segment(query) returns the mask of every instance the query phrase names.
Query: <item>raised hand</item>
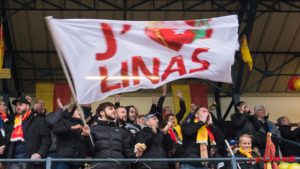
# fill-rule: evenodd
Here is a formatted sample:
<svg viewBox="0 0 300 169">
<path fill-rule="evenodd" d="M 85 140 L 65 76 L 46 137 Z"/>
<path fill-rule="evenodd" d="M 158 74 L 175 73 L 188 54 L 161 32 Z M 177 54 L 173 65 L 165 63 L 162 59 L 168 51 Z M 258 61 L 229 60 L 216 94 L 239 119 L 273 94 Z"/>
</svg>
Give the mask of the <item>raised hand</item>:
<svg viewBox="0 0 300 169">
<path fill-rule="evenodd" d="M 71 130 L 83 129 L 81 128 L 83 128 L 82 125 L 78 124 L 77 125 L 71 126 Z"/>
<path fill-rule="evenodd" d="M 166 84 L 162 86 L 162 95 L 165 96 L 166 96 L 167 90 L 167 85 Z"/>
<path fill-rule="evenodd" d="M 176 96 L 180 98 L 180 99 L 183 98 L 181 90 L 177 90 L 176 92 Z"/>
<path fill-rule="evenodd" d="M 85 136 L 89 136 L 90 132 L 90 130 L 89 126 L 85 125 L 87 126 L 85 126 L 82 128 L 82 132 L 81 135 Z"/>
<path fill-rule="evenodd" d="M 57 98 L 57 101 L 56 99 L 58 107 L 62 109 L 64 108 L 63 104 L 61 102 L 60 98 Z"/>
<path fill-rule="evenodd" d="M 115 97 L 115 103 L 120 102 L 121 98 L 121 95 L 120 94 L 116 94 Z"/>
<path fill-rule="evenodd" d="M 196 105 L 192 103 L 190 107 L 191 112 L 195 112 L 196 108 L 197 110 L 197 105 Z"/>
<path fill-rule="evenodd" d="M 211 114 L 209 113 L 207 117 L 206 124 L 209 125 L 213 124 Z"/>
<path fill-rule="evenodd" d="M 152 104 L 157 104 L 158 100 L 159 99 L 155 96 L 152 96 Z"/>
<path fill-rule="evenodd" d="M 1 145 L 3 146 L 0 146 L 0 155 L 3 155 L 5 150 L 5 145 Z"/>
</svg>

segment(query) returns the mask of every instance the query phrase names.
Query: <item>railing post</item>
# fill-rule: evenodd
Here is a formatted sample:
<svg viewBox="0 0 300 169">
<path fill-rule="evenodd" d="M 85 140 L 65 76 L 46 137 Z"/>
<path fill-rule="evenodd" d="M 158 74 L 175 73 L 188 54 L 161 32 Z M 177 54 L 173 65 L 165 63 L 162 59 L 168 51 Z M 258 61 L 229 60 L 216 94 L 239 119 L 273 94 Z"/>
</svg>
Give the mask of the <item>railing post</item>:
<svg viewBox="0 0 300 169">
<path fill-rule="evenodd" d="M 234 155 L 231 156 L 231 161 L 232 169 L 237 169 L 237 163 L 236 159 Z"/>
<path fill-rule="evenodd" d="M 46 160 L 46 169 L 51 169 L 51 164 L 52 162 L 51 157 L 47 157 Z"/>
</svg>

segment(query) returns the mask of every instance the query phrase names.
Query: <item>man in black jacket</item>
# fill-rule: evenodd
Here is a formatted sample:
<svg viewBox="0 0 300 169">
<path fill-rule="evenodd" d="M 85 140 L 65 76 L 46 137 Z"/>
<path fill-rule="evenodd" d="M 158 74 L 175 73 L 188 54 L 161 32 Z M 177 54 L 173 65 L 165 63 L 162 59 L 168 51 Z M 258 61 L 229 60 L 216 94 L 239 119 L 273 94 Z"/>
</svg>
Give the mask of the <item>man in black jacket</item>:
<svg viewBox="0 0 300 169">
<path fill-rule="evenodd" d="M 166 152 L 170 151 L 172 148 L 172 140 L 168 134 L 164 134 L 158 127 L 159 122 L 155 112 L 155 114 L 150 113 L 145 116 L 146 126 L 148 127 L 144 127 L 137 135 L 136 140 L 138 144 L 142 144 L 146 145 L 145 149 L 142 154 L 141 158 L 167 158 L 167 154 Z M 138 164 L 138 169 L 168 169 L 170 165 L 166 162 L 142 162 Z"/>
<path fill-rule="evenodd" d="M 45 158 L 51 144 L 51 138 L 49 129 L 48 129 L 44 118 L 39 117 L 32 114 L 30 108 L 30 103 L 26 97 L 20 97 L 13 101 L 13 103 L 16 107 L 16 111 L 12 121 L 7 128 L 6 133 L 6 154 L 7 158 L 27 158 L 38 159 Z M 39 166 L 31 164 L 17 163 L 12 163 L 7 166 L 11 169 L 26 168 L 45 168 L 40 165 Z"/>
<path fill-rule="evenodd" d="M 188 122 L 182 124 L 182 129 L 183 141 L 181 157 L 184 158 L 208 158 L 212 148 L 217 149 L 224 146 L 224 137 L 221 131 L 213 124 L 211 116 L 209 113 L 207 108 L 199 106 L 195 111 L 193 118 Z M 191 168 L 196 169 L 207 169 L 207 163 L 192 162 L 188 163 L 183 163 L 181 169 L 187 169 Z M 206 131 L 204 133 L 201 131 Z"/>
<path fill-rule="evenodd" d="M 236 129 L 235 138 L 236 139 L 238 139 L 241 134 L 247 134 L 252 135 L 253 139 L 252 141 L 253 147 L 257 148 L 263 146 L 261 140 L 258 135 L 258 133 L 261 128 L 261 124 L 257 118 L 254 114 L 254 112 L 250 110 L 246 102 L 242 101 L 237 104 L 237 106 L 238 112 L 237 112 L 231 116 L 231 120 L 232 126 Z"/>
<path fill-rule="evenodd" d="M 277 122 L 279 126 L 279 130 L 281 134 L 282 138 L 297 142 L 299 145 L 300 141 L 300 124 L 298 124 L 297 129 L 296 127 L 293 131 L 289 119 L 285 116 L 283 116 L 279 118 L 278 117 Z M 285 142 L 281 142 L 281 149 L 282 155 L 286 157 L 293 156 L 300 156 L 300 147 L 295 146 L 287 143 Z"/>
<path fill-rule="evenodd" d="M 114 104 L 108 102 L 104 102 L 106 103 L 101 103 L 98 107 L 96 111 L 99 117 L 97 124 L 90 127 L 87 126 L 83 127 L 83 131 L 82 133 L 85 146 L 89 155 L 95 158 L 115 158 L 134 157 L 133 149 L 130 148 L 130 143 L 128 143 L 127 135 L 124 134 L 119 126 L 117 126 L 115 121 L 116 119 L 116 113 Z M 115 169 L 124 169 L 125 165 L 117 160 L 115 163 L 99 163 L 93 164 L 92 168 L 97 169 L 108 169 L 106 168 Z M 93 144 L 89 138 L 89 135 L 91 135 L 93 142 Z"/>
</svg>

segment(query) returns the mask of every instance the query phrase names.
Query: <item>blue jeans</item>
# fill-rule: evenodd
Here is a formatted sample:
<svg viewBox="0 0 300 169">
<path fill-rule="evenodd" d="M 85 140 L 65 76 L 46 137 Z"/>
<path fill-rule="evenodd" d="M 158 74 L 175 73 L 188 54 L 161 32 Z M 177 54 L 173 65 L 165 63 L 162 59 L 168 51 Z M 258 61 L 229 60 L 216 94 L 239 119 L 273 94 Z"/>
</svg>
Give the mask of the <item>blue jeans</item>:
<svg viewBox="0 0 300 169">
<path fill-rule="evenodd" d="M 49 153 L 48 152 L 47 157 L 56 158 L 57 158 L 57 154 L 54 152 L 50 152 L 52 153 Z M 57 162 L 52 162 L 51 165 L 51 169 L 57 169 Z"/>
<path fill-rule="evenodd" d="M 209 169 L 206 167 L 196 167 L 196 166 L 184 163 L 181 165 L 181 169 Z"/>
<path fill-rule="evenodd" d="M 58 163 L 57 165 L 57 169 L 71 169 L 71 166 L 69 164 L 63 163 Z"/>
</svg>

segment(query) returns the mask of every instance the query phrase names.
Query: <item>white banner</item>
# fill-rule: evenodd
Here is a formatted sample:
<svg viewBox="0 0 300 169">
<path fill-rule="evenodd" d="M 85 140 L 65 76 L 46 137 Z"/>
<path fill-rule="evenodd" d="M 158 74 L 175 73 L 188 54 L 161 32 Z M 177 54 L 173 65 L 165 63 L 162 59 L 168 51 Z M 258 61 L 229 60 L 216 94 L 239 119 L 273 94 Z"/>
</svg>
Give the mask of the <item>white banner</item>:
<svg viewBox="0 0 300 169">
<path fill-rule="evenodd" d="M 236 15 L 207 19 L 179 21 L 123 21 L 92 19 L 54 19 L 48 16 L 46 19 L 57 50 L 58 54 L 63 57 L 70 71 L 75 86 L 76 96 L 79 103 L 84 104 L 89 103 L 103 99 L 108 96 L 118 93 L 133 91 L 143 88 L 155 88 L 171 81 L 186 78 L 198 78 L 221 82 L 231 83 L 231 67 L 234 61 L 234 56 L 235 52 L 238 48 L 238 20 Z"/>
</svg>

